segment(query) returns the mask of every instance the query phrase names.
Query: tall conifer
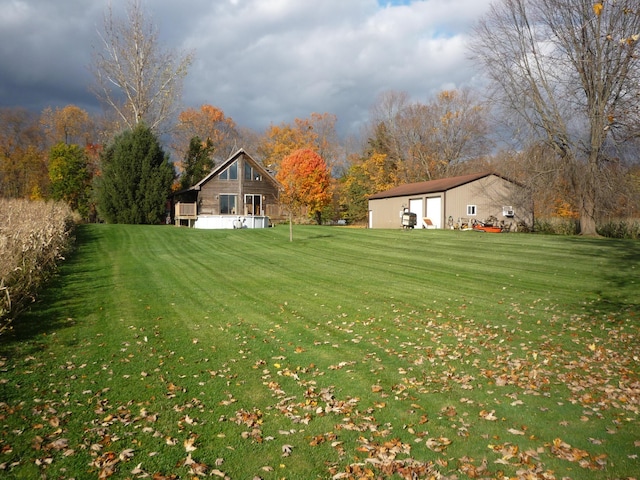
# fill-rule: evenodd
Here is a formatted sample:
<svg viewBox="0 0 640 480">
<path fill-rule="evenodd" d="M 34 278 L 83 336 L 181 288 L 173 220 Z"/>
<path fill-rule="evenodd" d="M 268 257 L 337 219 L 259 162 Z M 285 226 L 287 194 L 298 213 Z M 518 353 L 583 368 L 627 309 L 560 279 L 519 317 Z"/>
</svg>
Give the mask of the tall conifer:
<svg viewBox="0 0 640 480">
<path fill-rule="evenodd" d="M 174 170 L 160 144 L 157 138 L 147 126 L 139 125 L 133 130 L 126 131 L 116 137 L 113 143 L 106 148 L 102 156 L 102 171 L 97 181 L 97 209 L 102 219 L 109 223 L 152 224 L 160 223 L 166 214 L 166 203 L 174 177 Z"/>
</svg>

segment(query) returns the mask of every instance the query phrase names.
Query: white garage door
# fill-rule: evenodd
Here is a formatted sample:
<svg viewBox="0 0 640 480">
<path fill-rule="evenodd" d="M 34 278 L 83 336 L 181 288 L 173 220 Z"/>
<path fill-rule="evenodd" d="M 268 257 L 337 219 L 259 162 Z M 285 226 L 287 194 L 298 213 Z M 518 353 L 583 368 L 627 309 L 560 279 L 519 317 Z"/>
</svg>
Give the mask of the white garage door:
<svg viewBox="0 0 640 480">
<path fill-rule="evenodd" d="M 441 219 L 442 221 L 441 206 L 441 197 L 427 197 L 427 202 L 426 217 L 430 219 L 433 224 L 437 229 L 442 228 Z"/>
<path fill-rule="evenodd" d="M 424 214 L 423 205 L 423 199 L 413 199 L 409 201 L 409 211 L 416 214 L 417 218 L 416 220 L 416 224 L 415 228 L 423 228 L 423 218 Z"/>
</svg>

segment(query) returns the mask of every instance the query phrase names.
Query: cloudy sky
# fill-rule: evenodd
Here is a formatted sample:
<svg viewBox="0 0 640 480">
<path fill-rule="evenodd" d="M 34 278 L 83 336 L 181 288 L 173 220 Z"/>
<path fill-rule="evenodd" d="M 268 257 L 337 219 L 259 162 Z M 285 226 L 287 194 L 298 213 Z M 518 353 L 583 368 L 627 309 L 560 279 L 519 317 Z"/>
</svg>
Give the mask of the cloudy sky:
<svg viewBox="0 0 640 480">
<path fill-rule="evenodd" d="M 368 117 L 369 111 L 380 93 L 390 90 L 407 92 L 412 100 L 426 101 L 434 94 L 444 89 L 478 85 L 481 80 L 468 59 L 465 44 L 470 34 L 470 27 L 489 9 L 489 0 L 146 0 L 143 4 L 158 32 L 163 47 L 194 52 L 195 58 L 184 85 L 183 104 L 190 107 L 211 104 L 220 108 L 240 125 L 261 131 L 270 125 L 307 117 L 313 112 L 336 114 L 341 132 L 355 132 Z M 89 90 L 92 78 L 88 70 L 109 0 L 0 0 L 0 106 L 22 106 L 39 112 L 45 107 L 73 104 L 97 112 L 96 100 Z M 122 12 L 126 0 L 110 0 L 115 12 Z"/>
</svg>

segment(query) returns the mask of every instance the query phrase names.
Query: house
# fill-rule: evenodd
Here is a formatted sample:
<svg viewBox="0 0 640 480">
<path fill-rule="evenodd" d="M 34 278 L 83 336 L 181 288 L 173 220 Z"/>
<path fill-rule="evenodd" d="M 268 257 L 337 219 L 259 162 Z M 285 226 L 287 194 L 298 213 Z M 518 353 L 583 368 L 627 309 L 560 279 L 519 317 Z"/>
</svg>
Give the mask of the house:
<svg viewBox="0 0 640 480">
<path fill-rule="evenodd" d="M 518 222 L 529 223 L 531 217 L 529 203 L 526 201 L 524 187 L 497 174 L 486 172 L 403 185 L 369 196 L 369 228 L 398 228 L 404 225 L 408 213 L 415 213 L 415 228 L 468 228 L 472 223 L 492 221 L 515 227 Z"/>
<path fill-rule="evenodd" d="M 173 222 L 177 225 L 185 225 L 197 228 L 264 228 L 270 226 L 270 218 L 280 217 L 279 197 L 280 185 L 270 172 L 243 150 L 239 149 L 225 161 L 216 167 L 204 178 L 190 188 L 172 194 L 172 204 Z"/>
</svg>

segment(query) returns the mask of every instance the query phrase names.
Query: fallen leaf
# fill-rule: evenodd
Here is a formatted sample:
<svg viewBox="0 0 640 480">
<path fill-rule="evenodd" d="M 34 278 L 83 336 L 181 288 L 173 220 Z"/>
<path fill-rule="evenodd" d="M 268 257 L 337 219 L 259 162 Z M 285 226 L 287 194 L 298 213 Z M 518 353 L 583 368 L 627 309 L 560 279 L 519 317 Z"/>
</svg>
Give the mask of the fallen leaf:
<svg viewBox="0 0 640 480">
<path fill-rule="evenodd" d="M 207 465 L 202 463 L 194 462 L 191 466 L 189 472 L 192 475 L 202 476 L 206 476 L 208 467 L 207 466 Z M 220 470 L 215 470 L 211 473 L 215 475 L 215 472 Z M 224 476 L 224 474 L 221 475 Z"/>
<path fill-rule="evenodd" d="M 497 419 L 498 418 L 494 415 L 495 411 L 496 410 L 493 410 L 489 412 L 485 410 L 482 410 L 479 415 L 482 418 L 489 421 L 496 421 Z"/>
<path fill-rule="evenodd" d="M 196 450 L 198 448 L 194 445 L 196 439 L 193 437 L 188 438 L 190 439 L 185 439 L 183 444 L 186 452 L 191 452 Z"/>
<path fill-rule="evenodd" d="M 68 446 L 68 439 L 64 438 L 60 438 L 50 443 L 48 446 L 49 447 L 55 450 L 62 450 L 67 448 Z"/>
<path fill-rule="evenodd" d="M 444 437 L 440 437 L 438 438 L 429 438 L 425 443 L 428 448 L 436 452 L 443 452 L 446 448 L 446 447 L 452 443 L 448 438 Z"/>
</svg>

